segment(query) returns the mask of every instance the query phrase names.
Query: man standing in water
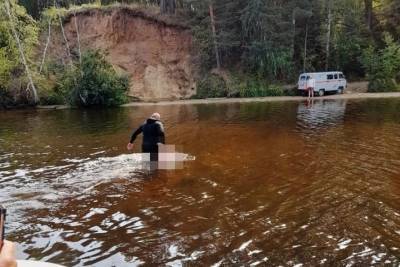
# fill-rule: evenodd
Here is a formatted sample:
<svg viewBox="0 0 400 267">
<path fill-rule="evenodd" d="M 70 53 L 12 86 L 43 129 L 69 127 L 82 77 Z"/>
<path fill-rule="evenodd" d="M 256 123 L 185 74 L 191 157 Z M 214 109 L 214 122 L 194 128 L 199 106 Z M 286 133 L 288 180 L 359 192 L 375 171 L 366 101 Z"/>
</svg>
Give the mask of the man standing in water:
<svg viewBox="0 0 400 267">
<path fill-rule="evenodd" d="M 315 83 L 316 82 L 314 78 L 311 76 L 312 77 L 307 77 L 307 83 L 306 81 L 307 85 L 306 83 L 307 87 L 306 85 L 308 92 L 308 98 L 312 98 L 314 97 L 314 93 Z"/>
<path fill-rule="evenodd" d="M 146 121 L 145 123 L 140 126 L 137 130 L 133 132 L 130 141 L 127 146 L 128 151 L 133 149 L 133 143 L 138 135 L 143 132 L 142 153 L 150 153 L 150 162 L 154 162 L 158 161 L 158 153 L 160 144 L 165 144 L 165 136 L 164 132 L 163 125 L 160 120 L 160 113 L 153 113 Z"/>
</svg>

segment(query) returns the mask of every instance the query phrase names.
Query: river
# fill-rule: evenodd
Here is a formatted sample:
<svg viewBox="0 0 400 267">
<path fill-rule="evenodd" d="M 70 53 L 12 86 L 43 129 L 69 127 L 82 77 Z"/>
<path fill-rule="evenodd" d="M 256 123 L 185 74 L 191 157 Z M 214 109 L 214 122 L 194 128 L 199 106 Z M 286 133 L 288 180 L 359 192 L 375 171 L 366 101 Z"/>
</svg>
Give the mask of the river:
<svg viewBox="0 0 400 267">
<path fill-rule="evenodd" d="M 248 103 L 132 107 L 102 110 L 27 110 L 0 112 L 0 202 L 8 208 L 7 237 L 18 243 L 18 257 L 22 259 L 36 259 L 73 266 L 180 266 L 184 265 L 209 266 L 244 265 L 248 266 L 383 265 L 399 265 L 400 258 L 400 99 L 381 100 L 317 100 L 313 103 L 303 102 Z M 155 110 L 161 114 L 165 125 L 167 143 L 177 145 L 177 150 L 196 159 L 184 162 L 182 169 L 149 172 L 140 168 L 137 155 L 141 144 L 137 142 L 134 153 L 128 153 L 125 148 L 131 131 Z"/>
</svg>

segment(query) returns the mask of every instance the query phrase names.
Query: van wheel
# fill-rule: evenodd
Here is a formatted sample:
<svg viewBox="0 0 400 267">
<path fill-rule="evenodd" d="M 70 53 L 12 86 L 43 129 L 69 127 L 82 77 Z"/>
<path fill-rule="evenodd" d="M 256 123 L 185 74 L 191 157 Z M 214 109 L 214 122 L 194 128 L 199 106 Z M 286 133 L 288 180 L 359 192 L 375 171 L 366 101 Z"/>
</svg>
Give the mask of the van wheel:
<svg viewBox="0 0 400 267">
<path fill-rule="evenodd" d="M 338 88 L 337 93 L 339 94 L 343 94 L 343 88 Z"/>
<path fill-rule="evenodd" d="M 322 89 L 321 88 L 318 92 L 319 97 L 320 96 L 324 96 L 325 95 L 325 91 Z"/>
</svg>

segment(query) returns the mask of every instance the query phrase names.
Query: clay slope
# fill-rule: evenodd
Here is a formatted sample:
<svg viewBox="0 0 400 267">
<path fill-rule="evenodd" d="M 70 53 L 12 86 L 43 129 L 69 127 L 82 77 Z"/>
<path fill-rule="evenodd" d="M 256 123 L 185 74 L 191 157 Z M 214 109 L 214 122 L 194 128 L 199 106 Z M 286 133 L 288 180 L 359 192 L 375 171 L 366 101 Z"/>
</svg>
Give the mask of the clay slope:
<svg viewBox="0 0 400 267">
<path fill-rule="evenodd" d="M 74 19 L 78 24 L 82 50 L 92 48 L 104 50 L 107 54 L 107 59 L 116 69 L 125 73 L 131 78 L 130 96 L 147 101 L 165 99 L 175 99 L 188 98 L 195 93 L 194 70 L 192 66 L 192 58 L 191 54 L 192 40 L 189 30 L 183 26 L 166 22 L 147 15 L 140 11 L 124 7 L 117 7 L 106 9 L 92 9 L 79 12 L 74 16 L 70 14 L 64 21 L 65 32 L 72 51 L 77 55 L 77 36 Z M 65 44 L 62 37 L 60 29 L 53 29 L 49 51 L 50 57 L 67 60 Z"/>
</svg>

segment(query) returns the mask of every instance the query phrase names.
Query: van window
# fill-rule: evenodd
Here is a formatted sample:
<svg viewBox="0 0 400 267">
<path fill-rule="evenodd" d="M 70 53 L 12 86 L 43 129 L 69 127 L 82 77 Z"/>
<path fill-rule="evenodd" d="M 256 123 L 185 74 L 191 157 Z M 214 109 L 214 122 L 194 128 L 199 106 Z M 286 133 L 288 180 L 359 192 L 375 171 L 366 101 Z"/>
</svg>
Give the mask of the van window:
<svg viewBox="0 0 400 267">
<path fill-rule="evenodd" d="M 301 75 L 300 80 L 305 80 L 306 76 L 302 76 Z"/>
<path fill-rule="evenodd" d="M 344 78 L 344 75 L 343 74 L 339 74 L 339 78 L 342 79 Z"/>
<path fill-rule="evenodd" d="M 332 80 L 333 79 L 333 75 L 332 74 L 328 74 L 327 77 L 328 80 Z"/>
<path fill-rule="evenodd" d="M 334 79 L 338 79 L 338 75 L 336 74 L 334 74 Z"/>
</svg>

